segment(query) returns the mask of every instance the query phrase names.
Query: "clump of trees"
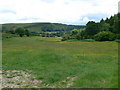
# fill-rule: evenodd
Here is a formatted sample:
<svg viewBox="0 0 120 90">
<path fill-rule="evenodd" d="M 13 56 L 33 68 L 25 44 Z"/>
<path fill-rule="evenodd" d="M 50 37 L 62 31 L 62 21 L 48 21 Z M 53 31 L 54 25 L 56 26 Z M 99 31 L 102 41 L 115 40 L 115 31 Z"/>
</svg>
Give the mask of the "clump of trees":
<svg viewBox="0 0 120 90">
<path fill-rule="evenodd" d="M 10 30 L 8 33 L 19 35 L 21 37 L 23 37 L 25 35 L 29 37 L 30 35 L 30 33 L 28 29 L 26 29 L 20 27 L 18 28 L 14 29 L 16 30 Z"/>
<path fill-rule="evenodd" d="M 18 28 L 15 30 L 15 34 L 20 35 L 18 36 L 23 37 L 25 35 L 29 37 L 30 36 L 30 32 L 26 29 L 22 28 Z"/>
<path fill-rule="evenodd" d="M 24 29 L 22 28 L 17 28 L 15 31 L 15 33 L 21 37 L 24 37 L 22 36 L 26 33 L 24 33 Z"/>
<path fill-rule="evenodd" d="M 86 28 L 81 30 L 82 29 L 76 30 L 72 30 L 70 34 L 69 35 L 68 34 L 69 38 L 64 39 L 65 38 L 65 34 L 63 37 L 64 41 L 65 40 L 72 39 L 82 40 L 85 39 L 93 39 L 97 41 L 112 41 L 116 39 L 120 39 L 120 13 L 116 14 L 115 15 L 110 17 L 111 18 L 106 18 L 105 20 L 103 19 L 100 20 L 100 22 L 89 21 L 86 25 Z"/>
</svg>

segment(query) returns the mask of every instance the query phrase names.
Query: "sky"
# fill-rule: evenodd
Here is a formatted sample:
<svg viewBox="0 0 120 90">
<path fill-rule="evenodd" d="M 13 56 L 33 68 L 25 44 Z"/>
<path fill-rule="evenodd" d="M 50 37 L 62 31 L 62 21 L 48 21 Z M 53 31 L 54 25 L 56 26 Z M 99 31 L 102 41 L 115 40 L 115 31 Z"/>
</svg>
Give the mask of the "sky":
<svg viewBox="0 0 120 90">
<path fill-rule="evenodd" d="M 103 18 L 104 20 L 106 17 L 110 17 L 112 15 L 116 14 L 118 11 L 118 4 L 119 0 L 0 0 L 0 24 L 7 23 L 23 23 L 40 22 L 46 22 L 57 23 L 61 23 L 71 25 L 84 25 L 89 21 L 94 21 L 98 22 L 99 21 Z"/>
</svg>

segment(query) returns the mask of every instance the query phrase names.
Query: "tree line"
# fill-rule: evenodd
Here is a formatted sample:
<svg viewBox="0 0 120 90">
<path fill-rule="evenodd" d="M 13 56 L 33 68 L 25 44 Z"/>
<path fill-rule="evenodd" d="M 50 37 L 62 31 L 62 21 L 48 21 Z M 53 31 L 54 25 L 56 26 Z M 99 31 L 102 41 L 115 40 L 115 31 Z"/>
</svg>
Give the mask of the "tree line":
<svg viewBox="0 0 120 90">
<path fill-rule="evenodd" d="M 82 29 L 73 29 L 71 32 L 64 35 L 63 34 L 62 40 L 65 41 L 63 40 L 76 39 L 80 40 L 87 39 L 93 39 L 97 41 L 112 41 L 116 39 L 120 39 L 120 13 L 116 14 L 115 15 L 110 17 L 111 18 L 106 18 L 105 20 L 103 19 L 100 20 L 100 22 L 89 21 L 86 25 L 86 28 L 81 30 Z"/>
</svg>

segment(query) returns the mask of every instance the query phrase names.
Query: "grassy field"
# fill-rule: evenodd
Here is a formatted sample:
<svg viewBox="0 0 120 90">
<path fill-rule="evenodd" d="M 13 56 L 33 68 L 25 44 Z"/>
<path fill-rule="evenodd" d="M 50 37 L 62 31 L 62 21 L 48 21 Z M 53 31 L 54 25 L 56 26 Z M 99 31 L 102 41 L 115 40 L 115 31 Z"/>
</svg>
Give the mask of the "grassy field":
<svg viewBox="0 0 120 90">
<path fill-rule="evenodd" d="M 31 81 L 32 79 L 41 80 L 42 82 L 43 83 L 37 85 L 39 86 L 37 87 L 67 87 L 74 88 L 72 87 L 89 88 L 103 88 L 101 87 L 108 88 L 117 88 L 118 86 L 118 44 L 115 42 L 97 42 L 77 41 L 60 41 L 61 38 L 53 37 L 48 38 L 44 37 L 22 37 L 24 38 L 17 37 L 13 37 L 15 38 L 4 39 L 2 43 L 3 45 L 2 50 L 3 48 L 2 57 L 3 70 L 18 70 L 18 71 L 22 70 L 35 76 L 35 78 L 30 77 Z M 23 87 L 33 87 L 30 85 L 26 86 Z"/>
</svg>

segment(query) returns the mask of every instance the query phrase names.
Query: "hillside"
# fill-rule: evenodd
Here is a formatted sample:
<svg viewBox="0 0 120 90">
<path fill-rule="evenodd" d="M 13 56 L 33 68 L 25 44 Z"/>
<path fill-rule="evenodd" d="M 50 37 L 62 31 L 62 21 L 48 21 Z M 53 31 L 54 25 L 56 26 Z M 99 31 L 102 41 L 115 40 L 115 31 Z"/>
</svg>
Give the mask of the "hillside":
<svg viewBox="0 0 120 90">
<path fill-rule="evenodd" d="M 21 27 L 27 29 L 31 32 L 51 32 L 64 31 L 68 31 L 74 29 L 78 29 L 85 28 L 85 26 L 75 25 L 69 25 L 57 23 L 12 23 L 10 24 L 3 24 L 2 27 L 2 31 L 4 32 L 12 30 L 14 30 L 19 27 Z"/>
</svg>

